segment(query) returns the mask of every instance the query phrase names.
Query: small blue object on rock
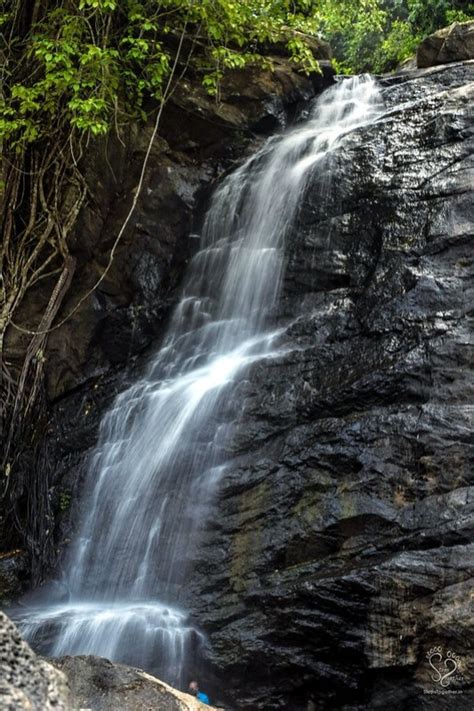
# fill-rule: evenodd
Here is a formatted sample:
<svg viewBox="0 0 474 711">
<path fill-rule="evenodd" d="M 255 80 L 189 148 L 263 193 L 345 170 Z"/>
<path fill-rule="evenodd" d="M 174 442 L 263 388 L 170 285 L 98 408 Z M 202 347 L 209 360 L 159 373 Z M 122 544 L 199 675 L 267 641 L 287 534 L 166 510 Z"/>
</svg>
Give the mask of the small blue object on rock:
<svg viewBox="0 0 474 711">
<path fill-rule="evenodd" d="M 210 704 L 209 697 L 204 693 L 200 691 L 197 694 L 197 699 L 203 703 L 208 705 Z"/>
</svg>

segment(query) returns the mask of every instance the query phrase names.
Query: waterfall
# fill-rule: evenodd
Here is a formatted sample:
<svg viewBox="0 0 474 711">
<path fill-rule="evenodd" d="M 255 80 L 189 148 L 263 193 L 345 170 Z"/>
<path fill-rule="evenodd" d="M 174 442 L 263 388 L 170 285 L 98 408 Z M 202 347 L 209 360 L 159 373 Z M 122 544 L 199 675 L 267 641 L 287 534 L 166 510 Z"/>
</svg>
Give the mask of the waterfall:
<svg viewBox="0 0 474 711">
<path fill-rule="evenodd" d="M 54 640 L 47 650 L 50 655 L 92 653 L 152 670 L 168 682 L 180 685 L 190 656 L 204 638 L 192 627 L 179 603 L 192 566 L 197 538 L 220 477 L 225 475 L 226 448 L 239 404 L 238 384 L 251 364 L 261 359 L 277 357 L 281 350 L 281 330 L 270 327 L 280 293 L 284 262 L 285 235 L 296 222 L 298 207 L 312 171 L 328 169 L 325 160 L 350 132 L 372 120 L 378 111 L 379 94 L 375 83 L 368 77 L 345 79 L 327 91 L 315 102 L 306 121 L 286 134 L 270 138 L 260 150 L 223 181 L 214 195 L 201 232 L 201 248 L 189 265 L 181 299 L 173 315 L 163 344 L 142 380 L 118 396 L 101 424 L 98 442 L 90 461 L 77 537 L 65 564 L 64 583 L 68 591 L 67 602 L 28 609 L 20 623 L 33 645 L 47 629 Z"/>
</svg>

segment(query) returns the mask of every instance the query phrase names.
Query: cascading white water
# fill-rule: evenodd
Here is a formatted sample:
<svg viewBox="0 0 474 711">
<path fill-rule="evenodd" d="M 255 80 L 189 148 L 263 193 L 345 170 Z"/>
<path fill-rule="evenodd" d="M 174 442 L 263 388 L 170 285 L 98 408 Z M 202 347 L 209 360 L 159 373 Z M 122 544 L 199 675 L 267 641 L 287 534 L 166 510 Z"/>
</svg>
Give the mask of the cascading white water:
<svg viewBox="0 0 474 711">
<path fill-rule="evenodd" d="M 232 426 L 228 403 L 238 398 L 234 386 L 254 361 L 278 355 L 278 331 L 268 331 L 268 321 L 279 295 L 283 268 L 285 235 L 294 222 L 300 200 L 312 170 L 325 170 L 325 160 L 349 132 L 373 119 L 378 110 L 379 95 L 375 83 L 367 77 L 344 80 L 323 94 L 305 123 L 289 133 L 269 139 L 261 150 L 227 178 L 216 192 L 203 227 L 201 249 L 190 263 L 183 296 L 173 315 L 165 341 L 145 377 L 118 397 L 102 423 L 98 443 L 91 461 L 78 537 L 66 564 L 64 582 L 68 591 L 68 602 L 27 611 L 21 627 L 32 643 L 48 629 L 53 631 L 55 641 L 48 651 L 51 655 L 93 653 L 153 670 L 166 680 L 179 685 L 186 660 L 201 636 L 187 623 L 186 613 L 179 609 L 179 587 L 185 583 L 198 530 L 225 464 L 223 449 Z"/>
</svg>

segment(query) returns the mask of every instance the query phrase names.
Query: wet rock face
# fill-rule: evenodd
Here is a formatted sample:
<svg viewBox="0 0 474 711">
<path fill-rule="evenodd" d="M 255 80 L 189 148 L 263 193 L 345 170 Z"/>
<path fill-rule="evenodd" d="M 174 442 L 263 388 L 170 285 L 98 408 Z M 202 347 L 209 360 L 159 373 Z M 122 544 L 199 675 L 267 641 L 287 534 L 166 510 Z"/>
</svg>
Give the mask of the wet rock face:
<svg viewBox="0 0 474 711">
<path fill-rule="evenodd" d="M 226 472 L 211 521 L 207 527 L 187 599 L 197 621 L 210 635 L 210 660 L 238 709 L 440 708 L 439 669 L 449 671 L 448 653 L 458 656 L 449 689 L 462 691 L 454 697 L 458 709 L 472 708 L 472 616 L 470 612 L 474 448 L 472 444 L 472 350 L 468 318 L 473 305 L 472 134 L 468 107 L 473 97 L 474 62 L 386 79 L 383 91 L 388 111 L 382 121 L 358 131 L 333 157 L 330 183 L 316 172 L 303 200 L 298 224 L 289 240 L 285 290 L 280 316 L 290 352 L 278 360 L 256 366 L 243 386 L 246 400 L 229 453 L 235 459 Z"/>
<path fill-rule="evenodd" d="M 15 626 L 4 614 L 0 612 L 0 708 L 5 711 L 70 711 L 72 707 L 69 691 L 65 676 L 46 662 L 38 658 L 30 648 L 21 638 Z"/>
<path fill-rule="evenodd" d="M 52 333 L 48 341 L 46 377 L 48 397 L 54 401 L 117 366 L 122 366 L 152 343 L 163 328 L 187 261 L 199 244 L 192 236 L 197 199 L 223 170 L 241 157 L 259 134 L 272 131 L 286 123 L 290 107 L 315 95 L 315 82 L 292 71 L 287 61 L 276 58 L 277 70 L 273 76 L 270 72 L 234 73 L 224 85 L 221 104 L 208 96 L 198 83 L 186 82 L 178 87 L 163 117 L 159 139 L 155 141 L 137 208 L 118 248 L 107 276 L 94 293 L 63 327 Z M 143 127 L 133 126 L 125 135 L 100 144 L 86 158 L 86 177 L 90 188 L 91 200 L 81 215 L 72 248 L 78 263 L 75 279 L 64 308 L 64 314 L 72 309 L 86 289 L 92 287 L 108 264 L 111 249 L 130 208 L 153 127 L 148 125 Z M 327 80 L 318 80 L 322 87 Z"/>
<path fill-rule="evenodd" d="M 219 102 L 207 95 L 199 81 L 185 81 L 177 87 L 163 115 L 158 138 L 154 143 L 140 198 L 128 228 L 118 246 L 106 278 L 65 325 L 52 333 L 48 340 L 46 374 L 48 398 L 54 401 L 113 368 L 124 364 L 151 344 L 162 329 L 188 259 L 199 244 L 193 236 L 197 206 L 204 192 L 218 176 L 265 134 L 285 126 L 295 108 L 332 82 L 332 71 L 328 62 L 322 61 L 322 74 L 309 78 L 296 72 L 286 58 L 274 57 L 274 72 L 253 69 L 234 71 L 223 82 Z M 133 126 L 105 142 L 98 142 L 85 158 L 84 169 L 90 192 L 89 204 L 81 213 L 71 246 L 77 264 L 75 278 L 63 310 L 63 315 L 72 310 L 86 290 L 92 287 L 108 264 L 113 244 L 130 209 L 153 128 L 150 124 L 145 126 Z M 34 293 L 29 307 L 33 314 L 42 302 L 41 294 Z M 32 313 L 23 315 L 26 322 L 31 320 Z"/>
<path fill-rule="evenodd" d="M 15 550 L 5 554 L 0 554 L 0 605 L 8 604 L 25 582 L 27 578 L 27 561 L 24 551 L 20 550 Z"/>
<path fill-rule="evenodd" d="M 439 30 L 426 38 L 419 46 L 417 52 L 417 67 L 423 68 L 447 63 L 474 59 L 474 22 L 466 22 L 462 23 L 455 23 L 445 28 Z"/>
<path fill-rule="evenodd" d="M 158 138 L 154 143 L 136 210 L 118 246 L 106 277 L 67 322 L 49 335 L 45 357 L 47 428 L 39 433 L 42 443 L 39 453 L 31 449 L 15 472 L 16 482 L 23 482 L 19 508 L 33 512 L 24 524 L 26 542 L 18 539 L 0 517 L 0 539 L 6 550 L 26 546 L 35 584 L 47 576 L 70 532 L 70 520 L 74 519 L 89 449 L 95 444 L 100 418 L 116 393 L 126 386 L 126 378 L 135 378 L 134 361 L 138 360 L 137 370 L 143 367 L 151 348 L 156 348 L 163 333 L 168 315 L 176 300 L 187 261 L 199 245 L 193 233 L 198 226 L 207 195 L 218 177 L 262 141 L 267 132 L 286 126 L 302 103 L 333 82 L 333 71 L 326 60 L 321 60 L 322 73 L 310 78 L 297 72 L 287 58 L 273 57 L 275 72 L 252 69 L 231 72 L 222 83 L 220 103 L 207 95 L 198 79 L 178 86 L 164 112 Z M 89 147 L 82 164 L 89 187 L 88 203 L 80 214 L 70 247 L 76 261 L 75 276 L 58 318 L 66 317 L 107 268 L 113 244 L 129 211 L 154 126 L 133 126 Z M 33 292 L 18 321 L 31 325 L 49 297 L 45 282 Z M 21 333 L 9 331 L 6 349 L 9 362 L 20 363 L 27 343 Z M 0 562 L 0 597 L 2 593 L 2 566 Z M 15 591 L 9 585 L 8 596 Z"/>
<path fill-rule="evenodd" d="M 48 401 L 55 401 L 141 352 L 154 341 L 162 328 L 187 261 L 198 245 L 192 230 L 199 221 L 197 207 L 206 192 L 223 171 L 227 170 L 267 134 L 286 126 L 298 106 L 332 83 L 334 73 L 326 57 L 328 48 L 321 44 L 321 73 L 310 77 L 297 72 L 291 62 L 283 56 L 270 57 L 275 71 L 252 68 L 229 72 L 222 82 L 219 101 L 207 94 L 199 79 L 183 80 L 176 88 L 164 111 L 145 175 L 142 191 L 132 218 L 114 253 L 114 258 L 105 278 L 64 325 L 52 332 L 47 344 L 45 370 Z M 154 126 L 151 122 L 146 125 L 132 125 L 90 145 L 80 163 L 89 189 L 87 203 L 80 215 L 70 242 L 71 253 L 76 261 L 74 278 L 57 321 L 72 311 L 86 292 L 92 288 L 109 263 L 111 250 L 130 209 Z M 49 297 L 50 284 L 45 283 L 31 292 L 18 317 L 24 324 L 33 325 Z M 6 348 L 8 361 L 20 364 L 26 345 L 25 337 L 12 329 L 7 333 Z"/>
</svg>

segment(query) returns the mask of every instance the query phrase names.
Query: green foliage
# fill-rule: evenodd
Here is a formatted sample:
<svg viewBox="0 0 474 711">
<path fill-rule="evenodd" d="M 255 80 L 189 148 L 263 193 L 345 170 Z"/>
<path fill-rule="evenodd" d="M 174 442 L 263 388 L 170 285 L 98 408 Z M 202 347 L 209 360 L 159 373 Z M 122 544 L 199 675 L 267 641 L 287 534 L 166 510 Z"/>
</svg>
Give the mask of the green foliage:
<svg viewBox="0 0 474 711">
<path fill-rule="evenodd" d="M 393 69 L 403 60 L 413 54 L 422 39 L 436 30 L 455 21 L 466 21 L 474 18 L 474 4 L 461 0 L 338 0 L 321 0 L 318 5 L 321 31 L 333 46 L 336 66 L 339 71 L 350 73 L 369 71 L 381 72 Z"/>
<path fill-rule="evenodd" d="M 317 71 L 318 66 L 306 41 L 307 36 L 318 32 L 326 37 L 334 47 L 336 67 L 342 72 L 383 71 L 392 68 L 412 53 L 422 38 L 439 27 L 474 17 L 473 4 L 458 0 L 247 0 L 95 0 L 35 2 L 34 23 L 18 25 L 20 0 L 13 0 L 14 12 L 0 14 L 0 25 L 4 42 L 3 91 L 0 103 L 0 141 L 18 150 L 61 127 L 95 135 L 105 134 L 113 123 L 120 123 L 130 118 L 145 117 L 148 100 L 161 101 L 170 73 L 179 38 L 184 32 L 187 69 L 198 73 L 210 94 L 217 94 L 220 81 L 226 70 L 245 67 L 249 63 L 266 65 L 265 51 L 273 44 L 285 44 L 293 62 L 306 72 Z"/>
<path fill-rule="evenodd" d="M 209 93 L 216 93 L 224 70 L 267 61 L 259 48 L 278 42 L 286 42 L 292 58 L 304 71 L 316 71 L 317 64 L 306 44 L 304 33 L 315 32 L 315 19 L 312 15 L 313 0 L 248 0 L 241 2 L 233 0 L 82 0 L 78 2 L 40 2 L 36 21 L 28 28 L 14 26 L 16 13 L 0 15 L 4 27 L 3 38 L 10 37 L 5 49 L 4 90 L 0 107 L 0 139 L 18 150 L 53 131 L 60 125 L 95 135 L 105 134 L 113 122 L 144 116 L 147 99 L 161 100 L 170 72 L 179 37 L 185 33 L 188 68 L 200 73 Z"/>
<path fill-rule="evenodd" d="M 415 53 L 416 49 L 422 38 L 422 35 L 414 35 L 412 27 L 409 22 L 397 19 L 393 21 L 389 30 L 384 38 L 382 38 L 373 55 L 373 71 L 383 72 L 394 68 L 401 62 Z"/>
<path fill-rule="evenodd" d="M 343 0 L 339 3 L 334 0 L 320 0 L 319 7 L 320 29 L 325 38 L 331 43 L 335 57 L 335 65 L 338 71 L 348 73 L 368 70 L 372 62 L 374 47 L 380 40 L 386 20 L 386 13 L 380 0 Z"/>
</svg>

